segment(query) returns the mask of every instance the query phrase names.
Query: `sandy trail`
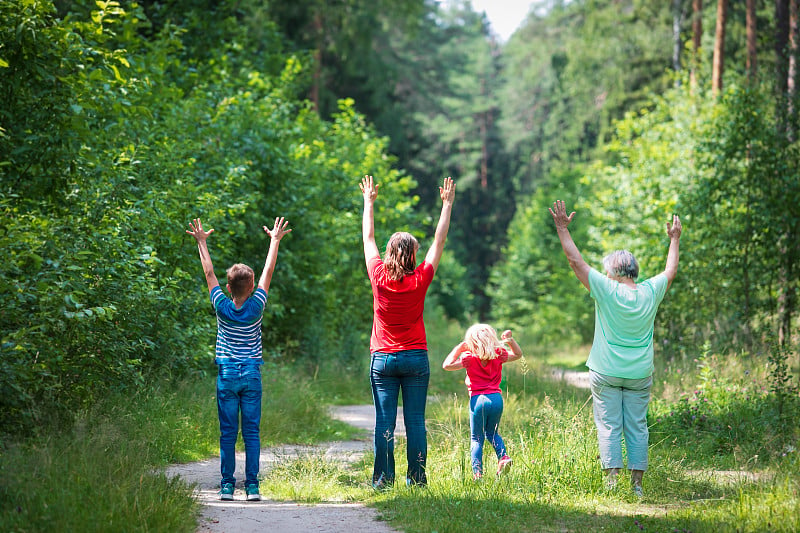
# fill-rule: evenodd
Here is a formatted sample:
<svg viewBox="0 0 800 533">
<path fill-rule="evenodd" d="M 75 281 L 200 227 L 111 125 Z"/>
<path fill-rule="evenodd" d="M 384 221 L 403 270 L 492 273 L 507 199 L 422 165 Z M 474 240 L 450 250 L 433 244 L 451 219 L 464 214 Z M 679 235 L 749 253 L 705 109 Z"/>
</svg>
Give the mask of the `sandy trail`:
<svg viewBox="0 0 800 533">
<path fill-rule="evenodd" d="M 373 509 L 358 503 L 337 503 L 312 505 L 264 500 L 257 502 L 246 502 L 242 487 L 237 487 L 233 502 L 223 502 L 216 499 L 219 488 L 219 457 L 208 460 L 171 466 L 167 470 L 167 475 L 178 476 L 195 485 L 196 496 L 202 507 L 197 533 L 261 533 L 265 531 L 285 533 L 314 532 L 332 533 L 337 532 L 359 533 L 364 532 L 391 533 L 397 531 L 378 519 L 378 513 Z M 352 462 L 361 458 L 372 445 L 372 432 L 374 428 L 374 407 L 370 405 L 340 406 L 332 408 L 332 416 L 369 432 L 369 438 L 355 441 L 339 441 L 310 446 L 281 445 L 262 449 L 260 467 L 262 475 L 280 461 L 317 454 L 329 460 Z M 244 479 L 245 454 L 237 451 L 235 478 Z M 405 435 L 401 409 L 398 413 L 396 435 Z"/>
<path fill-rule="evenodd" d="M 302 504 L 264 500 L 257 502 L 246 502 L 242 487 L 237 487 L 233 502 L 221 502 L 217 497 L 220 477 L 218 456 L 208 460 L 171 466 L 167 470 L 168 475 L 181 477 L 194 485 L 198 501 L 203 505 L 197 533 L 260 533 L 266 531 L 282 533 L 316 532 L 323 533 L 360 533 L 364 532 L 391 533 L 398 531 L 379 519 L 377 511 L 358 503 Z M 317 445 L 284 445 L 262 449 L 260 468 L 262 475 L 279 462 L 316 454 L 329 460 L 351 462 L 358 460 L 371 448 L 374 425 L 374 407 L 370 405 L 335 406 L 331 410 L 332 416 L 368 432 L 368 439 L 330 442 Z M 580 388 L 588 388 L 588 372 L 553 370 L 551 377 Z M 244 479 L 245 454 L 237 451 L 235 478 Z M 396 435 L 406 435 L 402 412 L 399 408 Z"/>
</svg>

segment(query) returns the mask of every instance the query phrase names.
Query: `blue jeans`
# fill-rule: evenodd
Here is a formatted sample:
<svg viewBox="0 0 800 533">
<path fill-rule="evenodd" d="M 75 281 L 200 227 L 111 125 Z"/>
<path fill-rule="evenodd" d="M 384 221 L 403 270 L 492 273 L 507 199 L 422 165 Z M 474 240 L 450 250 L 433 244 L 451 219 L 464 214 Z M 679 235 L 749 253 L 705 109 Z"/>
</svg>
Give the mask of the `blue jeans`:
<svg viewBox="0 0 800 533">
<path fill-rule="evenodd" d="M 646 471 L 648 466 L 648 451 L 649 433 L 647 423 L 647 414 L 653 377 L 634 379 L 612 377 L 590 371 L 590 385 L 592 394 L 594 418 L 597 430 L 601 465 L 603 469 L 623 468 L 623 460 L 621 442 L 624 435 L 628 461 L 628 469 Z"/>
<path fill-rule="evenodd" d="M 245 476 L 245 486 L 258 485 L 260 450 L 260 438 L 259 431 L 261 415 L 262 384 L 260 366 L 252 364 L 226 364 L 218 366 L 217 389 L 217 401 L 220 431 L 221 484 L 230 483 L 235 484 L 235 446 L 239 430 L 239 417 L 241 413 L 242 436 L 246 453 Z"/>
<path fill-rule="evenodd" d="M 425 485 L 427 481 L 426 475 L 427 439 L 425 423 L 425 411 L 430 372 L 427 350 L 408 350 L 394 353 L 376 352 L 372 354 L 370 376 L 376 416 L 374 444 L 375 460 L 373 474 L 373 484 L 377 486 L 392 484 L 395 478 L 394 441 L 399 393 L 402 389 L 404 422 L 406 427 L 408 468 L 406 483 L 413 485 Z"/>
<path fill-rule="evenodd" d="M 494 449 L 498 459 L 506 455 L 506 448 L 498 429 L 504 406 L 501 393 L 473 395 L 470 399 L 470 448 L 471 462 L 473 473 L 483 474 L 483 468 L 482 462 L 484 440 L 488 440 Z"/>
</svg>

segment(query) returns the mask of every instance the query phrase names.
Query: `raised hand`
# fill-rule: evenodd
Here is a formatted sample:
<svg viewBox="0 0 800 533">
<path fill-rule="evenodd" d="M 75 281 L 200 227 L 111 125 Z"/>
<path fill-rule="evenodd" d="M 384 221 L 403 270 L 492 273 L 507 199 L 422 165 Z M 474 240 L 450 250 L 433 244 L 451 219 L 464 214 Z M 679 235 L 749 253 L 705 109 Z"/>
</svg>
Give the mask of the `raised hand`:
<svg viewBox="0 0 800 533">
<path fill-rule="evenodd" d="M 447 202 L 452 203 L 454 200 L 456 185 L 450 176 L 445 179 L 442 187 L 439 187 L 440 196 L 443 202 Z"/>
<path fill-rule="evenodd" d="M 557 229 L 566 229 L 573 219 L 576 213 L 574 211 L 569 215 L 566 214 L 565 202 L 561 200 L 554 201 L 553 208 L 548 208 L 552 216 Z"/>
<path fill-rule="evenodd" d="M 271 230 L 266 226 L 263 226 L 264 231 L 274 240 L 280 240 L 283 236 L 292 231 L 291 229 L 287 229 L 289 222 L 282 217 L 276 217 L 273 227 Z"/>
<path fill-rule="evenodd" d="M 374 183 L 373 177 L 366 174 L 359 185 L 365 200 L 371 203 L 374 202 L 377 197 L 378 193 L 378 185 Z"/>
<path fill-rule="evenodd" d="M 203 231 L 201 220 L 197 218 L 190 222 L 190 229 L 185 231 L 194 237 L 198 243 L 205 242 L 209 235 L 214 232 L 214 228 L 207 231 Z"/>
<path fill-rule="evenodd" d="M 510 330 L 506 330 L 502 332 L 501 336 L 501 340 L 506 341 L 507 341 L 513 337 L 512 335 L 512 331 Z"/>
<path fill-rule="evenodd" d="M 671 225 L 668 221 L 667 226 L 667 233 L 670 239 L 675 238 L 679 239 L 682 231 L 682 227 L 680 219 L 678 215 L 673 215 L 673 220 Z"/>
</svg>

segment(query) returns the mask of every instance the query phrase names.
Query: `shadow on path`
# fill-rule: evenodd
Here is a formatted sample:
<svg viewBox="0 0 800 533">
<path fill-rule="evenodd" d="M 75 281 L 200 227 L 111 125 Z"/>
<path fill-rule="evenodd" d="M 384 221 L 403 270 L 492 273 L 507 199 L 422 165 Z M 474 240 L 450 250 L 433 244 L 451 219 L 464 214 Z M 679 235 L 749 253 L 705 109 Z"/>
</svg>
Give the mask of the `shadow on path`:
<svg viewBox="0 0 800 533">
<path fill-rule="evenodd" d="M 202 507 L 197 533 L 261 533 L 265 531 L 285 533 L 308 532 L 333 533 L 337 532 L 360 533 L 364 532 L 391 533 L 396 531 L 387 524 L 379 520 L 377 511 L 358 503 L 317 504 L 313 505 L 271 501 L 247 502 L 242 487 L 237 486 L 233 502 L 222 502 L 217 499 L 220 479 L 219 458 L 215 457 L 208 460 L 171 466 L 166 470 L 167 476 L 178 476 L 195 485 L 195 493 Z M 265 472 L 280 462 L 316 454 L 332 461 L 353 462 L 359 460 L 372 446 L 372 436 L 374 428 L 374 407 L 370 405 L 353 406 L 336 406 L 331 409 L 331 416 L 369 432 L 369 437 L 363 440 L 337 441 L 314 445 L 285 445 L 263 448 L 261 452 L 261 473 Z M 235 475 L 238 479 L 244 479 L 245 452 L 237 452 L 236 459 L 237 469 Z M 405 435 L 401 409 L 398 414 L 396 435 Z"/>
</svg>

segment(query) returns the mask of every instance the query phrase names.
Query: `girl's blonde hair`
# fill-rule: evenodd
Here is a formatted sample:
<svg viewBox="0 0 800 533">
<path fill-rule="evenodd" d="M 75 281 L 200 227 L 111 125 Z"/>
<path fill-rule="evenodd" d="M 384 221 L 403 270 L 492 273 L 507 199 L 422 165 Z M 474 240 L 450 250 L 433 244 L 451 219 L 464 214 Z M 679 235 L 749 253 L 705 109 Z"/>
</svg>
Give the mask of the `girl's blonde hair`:
<svg viewBox="0 0 800 533">
<path fill-rule="evenodd" d="M 416 267 L 416 256 L 419 246 L 418 242 L 414 236 L 406 232 L 397 232 L 392 235 L 387 243 L 384 259 L 384 265 L 388 276 L 391 280 L 398 281 L 402 280 L 404 276 L 413 274 Z"/>
<path fill-rule="evenodd" d="M 498 337 L 495 329 L 491 326 L 487 324 L 479 324 L 472 325 L 466 332 L 464 340 L 470 352 L 475 356 L 484 361 L 488 361 L 497 357 L 497 349 L 505 347 Z"/>
</svg>

